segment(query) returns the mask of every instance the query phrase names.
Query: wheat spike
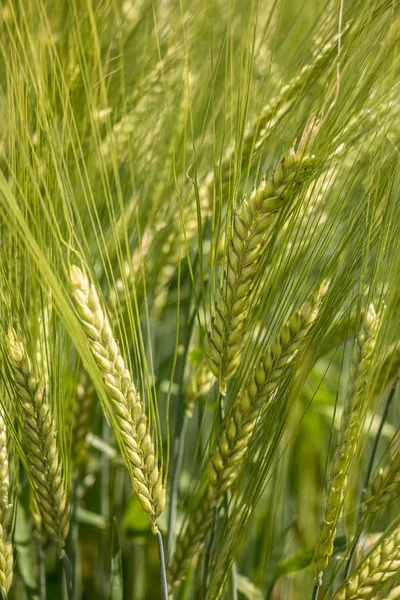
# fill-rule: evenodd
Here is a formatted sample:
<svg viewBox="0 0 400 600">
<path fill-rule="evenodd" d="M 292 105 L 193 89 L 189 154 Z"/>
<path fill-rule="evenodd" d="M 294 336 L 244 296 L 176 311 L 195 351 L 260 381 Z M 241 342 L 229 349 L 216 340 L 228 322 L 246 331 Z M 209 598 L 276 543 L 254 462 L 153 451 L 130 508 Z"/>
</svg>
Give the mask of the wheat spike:
<svg viewBox="0 0 400 600">
<path fill-rule="evenodd" d="M 121 354 L 118 344 L 113 335 L 108 318 L 101 305 L 95 286 L 90 283 L 86 273 L 76 266 L 72 266 L 70 274 L 78 313 L 83 327 L 88 339 L 93 356 L 102 375 L 114 415 L 117 437 L 123 439 L 123 449 L 128 460 L 128 465 L 139 502 L 144 511 L 149 514 L 155 529 L 155 522 L 165 506 L 165 486 L 162 480 L 162 474 L 158 466 L 148 421 L 143 404 L 136 390 L 130 373 Z"/>
<path fill-rule="evenodd" d="M 238 475 L 239 469 L 248 448 L 262 410 L 272 393 L 276 391 L 287 367 L 291 364 L 301 348 L 310 329 L 316 320 L 321 306 L 321 300 L 328 288 L 328 282 L 324 281 L 313 294 L 291 317 L 278 334 L 257 367 L 250 376 L 224 422 L 222 430 L 217 440 L 216 448 L 212 454 L 209 469 L 209 493 L 211 504 L 218 504 L 222 499 L 224 494 L 233 484 Z"/>
<path fill-rule="evenodd" d="M 363 600 L 372 599 L 383 596 L 376 596 L 379 592 L 384 590 L 384 599 L 396 598 L 396 595 L 390 596 L 391 591 L 390 588 L 392 582 L 394 590 L 398 579 L 398 572 L 400 568 L 400 528 L 398 525 L 391 534 L 382 536 L 378 542 L 372 550 L 352 572 L 343 586 L 337 591 L 332 600 Z"/>
<path fill-rule="evenodd" d="M 342 512 L 347 484 L 347 476 L 352 459 L 356 451 L 358 441 L 361 431 L 367 405 L 369 374 L 377 333 L 378 319 L 372 304 L 363 316 L 362 324 L 354 343 L 352 355 L 346 401 L 342 417 L 340 434 L 332 464 L 331 473 L 321 529 L 314 556 L 314 565 L 316 572 L 316 585 L 321 585 L 323 572 L 327 565 L 332 552 L 337 528 Z"/>
<path fill-rule="evenodd" d="M 398 496 L 400 488 L 400 449 L 391 458 L 390 464 L 385 467 L 380 468 L 378 472 L 369 484 L 364 497 L 363 511 L 365 517 L 385 508 L 394 498 Z"/>
<path fill-rule="evenodd" d="M 3 416 L 0 411 L 0 586 L 6 596 L 11 586 L 13 575 L 13 559 L 12 528 L 13 506 L 9 499 L 9 469 L 7 445 L 7 435 L 6 428 Z"/>
<path fill-rule="evenodd" d="M 304 178 L 304 172 L 310 164 L 310 158 L 303 157 L 301 152 L 295 152 L 293 148 L 288 156 L 281 162 L 268 182 L 265 178 L 259 187 L 254 189 L 248 200 L 244 201 L 238 212 L 234 215 L 232 240 L 228 251 L 224 277 L 215 306 L 215 312 L 208 335 L 207 354 L 211 371 L 221 382 L 221 391 L 225 394 L 226 382 L 234 373 L 240 361 L 241 348 L 245 331 L 244 325 L 247 314 L 251 292 L 254 285 L 259 263 L 268 234 L 269 229 L 282 205 L 294 196 Z"/>
<path fill-rule="evenodd" d="M 86 437 L 90 429 L 93 412 L 95 393 L 94 387 L 91 383 L 87 374 L 82 370 L 79 375 L 79 378 L 76 389 L 74 409 L 73 426 L 72 460 L 75 470 L 78 470 L 85 464 L 87 455 Z"/>
<path fill-rule="evenodd" d="M 240 469 L 240 465 L 247 450 L 262 409 L 278 385 L 286 368 L 291 364 L 301 348 L 310 329 L 316 320 L 321 304 L 321 300 L 328 288 L 328 282 L 324 281 L 313 294 L 310 300 L 306 301 L 292 316 L 274 340 L 263 359 L 250 377 L 224 422 L 217 440 L 216 447 L 210 456 L 208 489 L 179 537 L 170 570 L 170 580 L 176 584 L 182 577 L 189 561 L 201 547 L 210 526 L 214 507 L 219 508 L 227 490 L 233 486 Z"/>
<path fill-rule="evenodd" d="M 69 502 L 64 483 L 57 444 L 57 434 L 45 393 L 34 373 L 31 361 L 26 351 L 24 343 L 18 339 L 14 330 L 10 329 L 7 335 L 7 347 L 15 386 L 22 410 L 22 421 L 23 429 L 26 440 L 27 460 L 37 503 L 43 522 L 49 534 L 63 548 L 69 529 Z"/>
<path fill-rule="evenodd" d="M 203 494 L 195 509 L 190 514 L 183 529 L 179 535 L 174 553 L 168 569 L 168 579 L 172 588 L 176 587 L 183 577 L 187 567 L 194 555 L 199 551 L 206 536 L 212 521 L 212 508 L 207 494 Z"/>
</svg>

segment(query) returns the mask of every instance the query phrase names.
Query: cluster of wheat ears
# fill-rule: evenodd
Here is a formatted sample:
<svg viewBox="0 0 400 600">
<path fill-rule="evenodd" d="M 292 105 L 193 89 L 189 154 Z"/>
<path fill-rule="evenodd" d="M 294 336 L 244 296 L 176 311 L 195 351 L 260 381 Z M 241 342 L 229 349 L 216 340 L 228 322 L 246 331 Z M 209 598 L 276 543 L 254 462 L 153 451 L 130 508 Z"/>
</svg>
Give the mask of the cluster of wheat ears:
<svg viewBox="0 0 400 600">
<path fill-rule="evenodd" d="M 3 0 L 0 11 L 0 596 L 11 599 L 210 600 L 218 599 L 317 600 L 393 600 L 400 597 L 400 383 L 400 7 L 398 0 L 213 0 L 209 2 L 132 0 Z"/>
</svg>

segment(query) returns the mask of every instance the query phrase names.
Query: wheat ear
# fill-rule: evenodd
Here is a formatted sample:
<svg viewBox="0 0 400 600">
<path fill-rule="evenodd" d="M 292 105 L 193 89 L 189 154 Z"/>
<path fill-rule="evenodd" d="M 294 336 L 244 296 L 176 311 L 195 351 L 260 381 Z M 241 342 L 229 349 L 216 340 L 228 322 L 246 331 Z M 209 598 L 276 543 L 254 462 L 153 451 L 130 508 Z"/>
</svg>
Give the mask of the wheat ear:
<svg viewBox="0 0 400 600">
<path fill-rule="evenodd" d="M 219 296 L 215 305 L 215 312 L 208 335 L 207 354 L 211 371 L 221 382 L 221 391 L 225 394 L 226 382 L 234 373 L 240 361 L 241 348 L 245 331 L 244 324 L 247 314 L 251 292 L 254 285 L 263 249 L 268 235 L 268 231 L 282 205 L 290 200 L 299 188 L 306 170 L 310 163 L 310 158 L 303 157 L 302 152 L 295 152 L 293 148 L 288 156 L 280 163 L 270 180 L 263 180 L 260 186 L 253 191 L 248 200 L 244 201 L 238 212 L 234 214 L 232 239 L 228 252 L 223 281 L 219 291 Z"/>
<path fill-rule="evenodd" d="M 165 486 L 162 480 L 162 473 L 158 466 L 153 442 L 151 437 L 149 424 L 142 401 L 136 390 L 130 373 L 126 366 L 117 342 L 113 335 L 109 320 L 101 305 L 95 286 L 91 284 L 85 272 L 76 266 L 72 266 L 70 274 L 77 310 L 94 358 L 103 378 L 114 416 L 114 425 L 117 438 L 122 440 L 124 453 L 140 505 L 150 517 L 155 528 L 155 522 L 165 506 Z"/>
<path fill-rule="evenodd" d="M 168 579 L 172 588 L 176 587 L 184 576 L 187 566 L 195 555 L 201 548 L 210 527 L 213 515 L 212 510 L 207 493 L 204 493 L 197 505 L 196 509 L 191 512 L 178 538 L 172 559 L 168 568 Z"/>
<path fill-rule="evenodd" d="M 0 586 L 6 596 L 11 586 L 13 575 L 13 556 L 12 533 L 13 506 L 9 499 L 9 467 L 7 445 L 7 435 L 6 428 L 3 416 L 0 411 Z"/>
<path fill-rule="evenodd" d="M 375 599 L 380 591 L 385 590 L 384 598 L 393 598 L 397 596 L 390 596 L 390 585 L 393 581 L 393 588 L 396 584 L 396 577 L 398 581 L 398 571 L 400 567 L 400 528 L 398 525 L 389 536 L 384 534 L 372 550 L 353 571 L 342 587 L 337 591 L 332 600 L 352 600 Z"/>
<path fill-rule="evenodd" d="M 370 483 L 365 494 L 363 508 L 364 518 L 383 509 L 399 494 L 400 488 L 400 450 L 396 451 L 391 460 L 389 465 L 380 469 Z"/>
<path fill-rule="evenodd" d="M 175 585 L 181 579 L 190 560 L 201 547 L 210 526 L 214 507 L 219 508 L 227 490 L 232 487 L 239 473 L 240 465 L 246 453 L 263 407 L 277 387 L 286 368 L 291 364 L 301 348 L 310 329 L 316 320 L 321 304 L 321 300 L 328 288 L 328 282 L 324 281 L 313 294 L 292 316 L 282 329 L 268 349 L 264 358 L 252 374 L 234 404 L 228 416 L 224 421 L 217 439 L 216 447 L 210 456 L 208 490 L 189 518 L 187 525 L 179 537 L 170 570 L 170 579 Z"/>
<path fill-rule="evenodd" d="M 74 410 L 73 425 L 72 462 L 75 470 L 79 470 L 85 464 L 87 456 L 87 452 L 86 437 L 89 431 L 93 412 L 95 393 L 94 387 L 90 381 L 86 372 L 82 370 L 79 375 L 79 379 L 76 388 Z"/>
<path fill-rule="evenodd" d="M 333 546 L 336 535 L 337 528 L 342 512 L 347 484 L 347 478 L 352 459 L 356 451 L 358 440 L 360 435 L 367 406 L 369 375 L 375 344 L 378 324 L 377 316 L 372 304 L 363 316 L 362 324 L 354 343 L 351 361 L 349 380 L 345 405 L 342 417 L 340 434 L 332 464 L 331 473 L 321 529 L 314 556 L 313 563 L 316 573 L 316 585 L 321 585 L 323 573 L 333 552 Z"/>
<path fill-rule="evenodd" d="M 268 400 L 277 389 L 287 367 L 291 364 L 303 345 L 307 335 L 317 318 L 320 308 L 322 299 L 328 288 L 328 282 L 324 281 L 315 291 L 310 298 L 294 313 L 275 338 L 257 367 L 250 376 L 237 398 L 223 424 L 221 432 L 218 437 L 215 449 L 212 454 L 209 469 L 209 494 L 211 505 L 219 504 L 227 490 L 232 486 L 238 475 L 242 461 L 248 449 L 250 442 L 263 408 Z"/>
<path fill-rule="evenodd" d="M 26 441 L 27 461 L 38 507 L 44 524 L 49 534 L 63 548 L 69 529 L 69 502 L 64 483 L 57 444 L 57 434 L 54 423 L 44 390 L 38 381 L 33 371 L 32 364 L 23 342 L 18 339 L 14 330 L 10 329 L 7 335 L 7 344 L 8 354 L 12 370 L 13 379 L 22 410 L 22 425 Z"/>
</svg>

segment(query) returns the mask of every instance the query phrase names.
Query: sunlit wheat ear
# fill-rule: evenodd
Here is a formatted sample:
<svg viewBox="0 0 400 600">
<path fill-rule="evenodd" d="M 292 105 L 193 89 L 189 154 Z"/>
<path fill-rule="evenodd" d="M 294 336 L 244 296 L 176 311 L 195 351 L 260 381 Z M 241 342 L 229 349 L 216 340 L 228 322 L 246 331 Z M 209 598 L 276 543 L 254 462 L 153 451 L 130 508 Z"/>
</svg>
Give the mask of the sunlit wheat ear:
<svg viewBox="0 0 400 600">
<path fill-rule="evenodd" d="M 63 548 L 69 528 L 69 503 L 63 477 L 57 442 L 57 434 L 45 393 L 34 373 L 31 361 L 26 351 L 25 345 L 17 336 L 14 330 L 10 329 L 7 335 L 7 345 L 8 355 L 12 369 L 13 381 L 22 410 L 22 425 L 26 443 L 27 462 L 35 494 L 36 501 L 44 524 L 49 534 Z"/>
<path fill-rule="evenodd" d="M 373 356 L 378 326 L 378 319 L 372 304 L 363 317 L 362 324 L 354 343 L 351 361 L 348 387 L 337 446 L 332 464 L 330 479 L 327 487 L 328 493 L 325 505 L 321 530 L 315 551 L 313 564 L 316 572 L 316 585 L 321 585 L 323 573 L 333 552 L 333 547 L 338 524 L 341 517 L 347 484 L 347 478 L 351 462 L 355 454 L 363 423 L 368 405 L 368 390 L 370 375 L 370 368 Z"/>
<path fill-rule="evenodd" d="M 136 390 L 130 373 L 121 354 L 118 344 L 113 335 L 108 318 L 101 305 L 95 286 L 89 282 L 86 273 L 76 266 L 72 266 L 70 273 L 77 310 L 93 356 L 103 378 L 114 417 L 113 424 L 116 436 L 121 443 L 139 503 L 154 523 L 165 507 L 165 486 L 162 480 L 162 474 L 158 466 L 148 421 L 143 404 Z"/>
<path fill-rule="evenodd" d="M 270 131 L 291 106 L 313 71 L 316 72 L 322 64 L 337 47 L 337 35 L 316 54 L 313 62 L 303 67 L 300 72 L 287 85 L 283 86 L 279 94 L 261 109 L 260 115 L 248 123 L 245 130 L 241 147 L 241 155 L 240 166 L 242 170 L 246 168 L 250 161 L 253 153 L 264 143 Z M 233 184 L 235 165 L 236 144 L 232 144 L 227 150 L 217 168 L 218 178 L 215 182 L 215 174 L 212 170 L 206 177 L 205 184 L 200 190 L 200 197 L 207 199 L 211 210 L 213 206 L 214 186 L 216 190 L 216 196 L 218 200 L 224 202 L 228 201 L 230 188 Z"/>
<path fill-rule="evenodd" d="M 218 504 L 222 501 L 224 494 L 234 483 L 240 471 L 240 466 L 247 451 L 258 420 L 266 403 L 279 386 L 286 369 L 293 361 L 303 345 L 308 334 L 318 315 L 321 305 L 321 301 L 328 288 L 328 281 L 324 281 L 313 294 L 291 317 L 283 327 L 266 352 L 264 357 L 253 372 L 240 392 L 223 424 L 222 429 L 217 438 L 216 447 L 212 454 L 209 469 L 209 494 L 211 505 Z"/>
<path fill-rule="evenodd" d="M 398 525 L 390 535 L 384 535 L 378 542 L 373 549 L 351 573 L 343 586 L 337 591 L 332 600 L 357 600 L 381 598 L 394 598 L 397 596 L 390 596 L 390 592 L 391 582 L 393 582 L 393 589 L 396 585 L 396 575 L 398 585 L 398 571 L 400 567 L 400 528 Z M 377 594 L 384 590 L 388 594 L 383 596 Z"/>
<path fill-rule="evenodd" d="M 86 437 L 90 430 L 93 416 L 94 408 L 95 390 L 87 374 L 82 370 L 79 375 L 79 379 L 76 388 L 74 410 L 71 454 L 72 462 L 74 470 L 79 470 L 86 463 L 87 453 Z"/>
<path fill-rule="evenodd" d="M 9 496 L 9 468 L 7 444 L 7 434 L 3 416 L 0 411 L 0 585 L 4 593 L 7 594 L 11 586 L 13 575 L 13 555 L 12 532 L 13 505 L 10 501 Z"/>
<path fill-rule="evenodd" d="M 263 180 L 260 186 L 256 188 L 235 214 L 233 218 L 233 230 L 231 242 L 227 255 L 223 281 L 216 301 L 214 314 L 208 334 L 207 354 L 211 371 L 221 382 L 221 391 L 225 394 L 226 382 L 234 373 L 239 363 L 245 330 L 244 325 L 249 307 L 249 301 L 268 234 L 279 210 L 284 204 L 290 201 L 299 190 L 312 159 L 292 150 L 279 165 L 269 180 Z"/>
<path fill-rule="evenodd" d="M 172 588 L 176 587 L 183 577 L 188 566 L 195 555 L 201 548 L 211 525 L 213 513 L 207 494 L 203 494 L 195 509 L 190 514 L 182 531 L 180 533 L 176 545 L 168 570 L 168 580 Z"/>
<path fill-rule="evenodd" d="M 186 396 L 185 413 L 188 417 L 192 416 L 194 407 L 197 399 L 209 393 L 215 381 L 215 378 L 208 366 L 206 360 L 202 360 L 195 368 L 188 380 L 186 387 Z"/>
</svg>

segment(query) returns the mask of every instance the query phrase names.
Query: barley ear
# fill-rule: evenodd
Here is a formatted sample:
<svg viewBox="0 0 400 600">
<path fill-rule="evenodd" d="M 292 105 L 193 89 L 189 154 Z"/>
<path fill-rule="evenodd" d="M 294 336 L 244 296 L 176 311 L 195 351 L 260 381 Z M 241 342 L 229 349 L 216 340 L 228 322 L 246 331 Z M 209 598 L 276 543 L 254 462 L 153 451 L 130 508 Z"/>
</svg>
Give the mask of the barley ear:
<svg viewBox="0 0 400 600">
<path fill-rule="evenodd" d="M 6 596 L 11 586 L 13 575 L 13 555 L 12 532 L 13 504 L 10 503 L 9 492 L 9 469 L 7 445 L 7 435 L 5 423 L 2 415 L 0 412 L 0 586 Z"/>
<path fill-rule="evenodd" d="M 57 433 L 45 392 L 34 374 L 32 364 L 24 344 L 17 336 L 14 330 L 10 329 L 7 335 L 7 345 L 8 355 L 12 369 L 13 382 L 18 396 L 21 409 L 22 425 L 26 442 L 27 462 L 37 504 L 44 524 L 50 536 L 63 548 L 69 528 L 69 502 L 63 478 L 57 442 Z"/>
<path fill-rule="evenodd" d="M 250 442 L 264 408 L 271 396 L 278 388 L 285 371 L 294 360 L 304 344 L 306 337 L 317 318 L 321 305 L 321 301 L 327 290 L 330 283 L 326 280 L 314 291 L 311 297 L 294 313 L 275 338 L 258 365 L 251 374 L 237 398 L 223 424 L 217 439 L 216 447 L 212 453 L 209 468 L 209 494 L 211 505 L 220 504 L 226 491 L 232 487 L 240 471 L 240 467 L 249 447 Z"/>
<path fill-rule="evenodd" d="M 332 600 L 354 600 L 382 598 L 396 598 L 390 595 L 390 588 L 395 587 L 398 582 L 398 571 L 400 563 L 400 527 L 398 526 L 388 535 L 384 534 L 371 551 L 352 572 L 342 587 L 337 591 Z M 385 591 L 383 595 L 377 596 L 381 591 Z"/>
<path fill-rule="evenodd" d="M 233 218 L 233 230 L 225 266 L 223 279 L 215 305 L 214 313 L 208 333 L 206 351 L 210 369 L 220 381 L 222 394 L 226 392 L 226 382 L 234 373 L 240 363 L 242 347 L 246 329 L 245 324 L 250 303 L 251 295 L 259 270 L 259 266 L 270 229 L 281 207 L 295 196 L 305 178 L 305 172 L 310 165 L 311 159 L 293 150 L 281 161 L 270 179 L 262 181 L 259 187 L 254 189 L 249 198 L 245 200 Z"/>
<path fill-rule="evenodd" d="M 331 472 L 320 534 L 316 545 L 313 562 L 316 573 L 316 580 L 315 585 L 321 585 L 323 573 L 333 552 L 333 547 L 338 524 L 340 520 L 343 508 L 349 469 L 357 448 L 358 441 L 368 405 L 368 389 L 370 374 L 370 370 L 376 339 L 378 324 L 378 319 L 372 304 L 363 316 L 361 328 L 354 342 L 347 393 L 341 424 L 339 438 L 332 464 Z"/>
<path fill-rule="evenodd" d="M 94 359 L 102 376 L 113 415 L 112 422 L 116 436 L 120 443 L 140 505 L 149 516 L 153 524 L 153 530 L 156 531 L 155 521 L 165 507 L 165 485 L 158 465 L 147 416 L 141 399 L 135 388 L 131 374 L 127 367 L 111 328 L 109 320 L 101 305 L 95 286 L 91 284 L 85 272 L 75 265 L 71 267 L 70 275 L 77 311 Z"/>
<path fill-rule="evenodd" d="M 86 461 L 87 455 L 86 437 L 90 429 L 91 420 L 93 415 L 95 392 L 94 387 L 90 381 L 88 375 L 82 370 L 80 373 L 76 389 L 75 398 L 72 437 L 73 435 L 72 450 L 72 463 L 75 471 L 79 471 L 84 465 Z"/>
</svg>

